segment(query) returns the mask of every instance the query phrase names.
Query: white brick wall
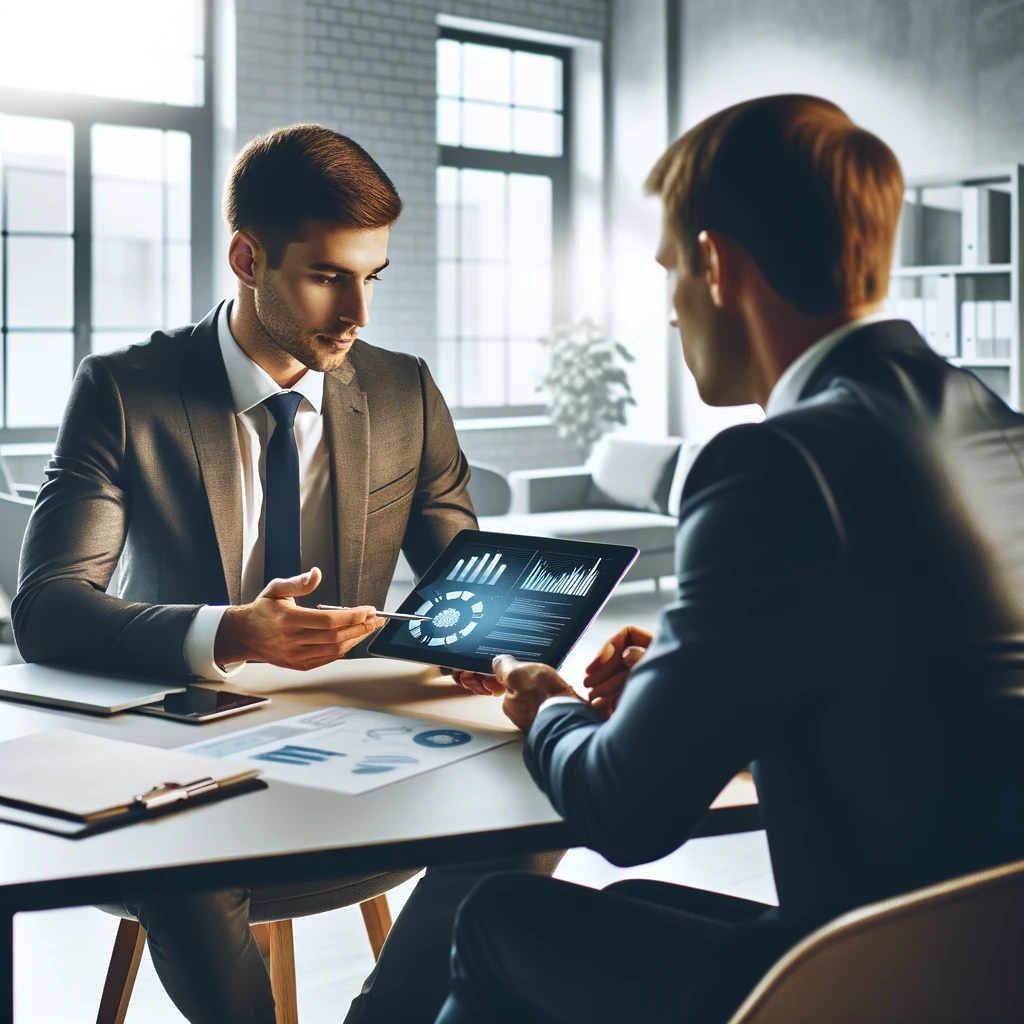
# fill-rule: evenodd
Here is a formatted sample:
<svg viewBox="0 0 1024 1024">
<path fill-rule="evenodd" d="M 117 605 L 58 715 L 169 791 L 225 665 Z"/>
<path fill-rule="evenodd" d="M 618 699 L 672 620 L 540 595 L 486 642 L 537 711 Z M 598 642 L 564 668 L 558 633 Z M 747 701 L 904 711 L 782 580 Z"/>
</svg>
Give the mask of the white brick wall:
<svg viewBox="0 0 1024 1024">
<path fill-rule="evenodd" d="M 406 206 L 388 249 L 393 264 L 375 295 L 368 341 L 434 358 L 435 345 L 435 59 L 436 17 L 440 13 L 592 39 L 604 39 L 609 0 L 374 0 L 238 0 L 237 108 L 239 145 L 268 128 L 299 121 L 316 121 L 351 136 L 368 150 L 392 178 Z M 543 446 L 522 435 L 524 458 L 543 457 Z M 498 443 L 502 462 L 516 461 L 507 437 Z M 487 448 L 484 440 L 475 436 L 472 446 Z"/>
</svg>

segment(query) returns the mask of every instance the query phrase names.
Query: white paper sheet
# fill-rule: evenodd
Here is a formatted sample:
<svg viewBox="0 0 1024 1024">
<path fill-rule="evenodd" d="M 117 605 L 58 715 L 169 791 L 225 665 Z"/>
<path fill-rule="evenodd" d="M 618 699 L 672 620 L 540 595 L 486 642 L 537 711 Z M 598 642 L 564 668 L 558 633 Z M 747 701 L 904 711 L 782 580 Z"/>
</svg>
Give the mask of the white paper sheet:
<svg viewBox="0 0 1024 1024">
<path fill-rule="evenodd" d="M 194 754 L 243 762 L 261 768 L 263 777 L 351 795 L 359 794 L 446 765 L 511 741 L 515 734 L 494 733 L 374 711 L 340 706 L 333 706 L 177 748 Z"/>
</svg>

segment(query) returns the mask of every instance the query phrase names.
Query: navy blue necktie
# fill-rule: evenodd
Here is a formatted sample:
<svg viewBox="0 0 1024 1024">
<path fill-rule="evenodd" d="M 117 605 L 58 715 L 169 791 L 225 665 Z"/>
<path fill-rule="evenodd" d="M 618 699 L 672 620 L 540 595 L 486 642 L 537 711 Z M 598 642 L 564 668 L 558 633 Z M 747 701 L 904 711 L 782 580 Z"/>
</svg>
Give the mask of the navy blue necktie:
<svg viewBox="0 0 1024 1024">
<path fill-rule="evenodd" d="M 294 392 L 285 392 L 270 397 L 262 403 L 274 417 L 276 426 L 267 447 L 266 461 L 265 516 L 265 584 L 276 578 L 286 578 L 301 575 L 299 463 L 293 425 L 297 409 L 303 396 Z"/>
</svg>

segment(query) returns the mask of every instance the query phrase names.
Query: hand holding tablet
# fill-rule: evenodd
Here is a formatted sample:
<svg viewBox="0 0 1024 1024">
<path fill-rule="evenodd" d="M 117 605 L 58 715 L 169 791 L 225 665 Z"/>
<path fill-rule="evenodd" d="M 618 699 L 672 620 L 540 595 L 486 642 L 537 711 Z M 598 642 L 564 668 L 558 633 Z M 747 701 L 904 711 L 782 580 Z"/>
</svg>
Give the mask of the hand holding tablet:
<svg viewBox="0 0 1024 1024">
<path fill-rule="evenodd" d="M 371 655 L 436 664 L 487 675 L 492 674 L 494 657 L 505 655 L 558 668 L 581 637 L 639 554 L 634 547 L 466 530 L 457 535 L 397 611 L 419 617 L 419 621 L 388 621 L 368 647 Z"/>
</svg>

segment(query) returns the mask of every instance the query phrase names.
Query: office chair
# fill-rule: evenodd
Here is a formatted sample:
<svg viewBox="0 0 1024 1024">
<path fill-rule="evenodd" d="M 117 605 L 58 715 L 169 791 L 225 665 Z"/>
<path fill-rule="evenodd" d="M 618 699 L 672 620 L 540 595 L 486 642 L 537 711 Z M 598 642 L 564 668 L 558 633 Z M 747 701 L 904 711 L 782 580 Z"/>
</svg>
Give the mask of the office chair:
<svg viewBox="0 0 1024 1024">
<path fill-rule="evenodd" d="M 989 1024 L 1024 1020 L 1024 972 L 1021 968 L 1021 952 L 1024 948 L 1024 861 L 1019 861 L 964 876 L 851 911 L 824 926 L 800 942 L 772 967 L 728 1023 L 734 1024 L 950 1024 L 974 1021 Z"/>
<path fill-rule="evenodd" d="M 14 481 L 4 458 L 0 454 L 0 493 L 17 496 L 18 492 L 17 486 Z"/>
<path fill-rule="evenodd" d="M 265 889 L 251 902 L 250 917 L 253 934 L 268 966 L 275 1003 L 277 1024 L 298 1024 L 292 920 L 359 903 L 373 954 L 377 959 L 392 924 L 386 892 L 417 874 L 414 869 L 386 873 L 350 882 L 322 892 L 276 898 L 272 888 Z M 141 924 L 122 907 L 102 904 L 99 908 L 121 918 L 102 993 L 96 1024 L 123 1024 L 141 960 L 146 934 Z"/>
<path fill-rule="evenodd" d="M 19 484 L 15 482 L 5 458 L 0 454 L 0 493 L 27 498 L 34 500 L 39 490 L 39 485 L 25 484 Z"/>
<path fill-rule="evenodd" d="M 4 599 L 3 604 L 7 608 L 17 589 L 19 562 L 22 542 L 34 504 L 32 500 L 0 490 L 0 590 Z"/>
<path fill-rule="evenodd" d="M 505 475 L 495 468 L 483 464 L 471 463 L 471 475 L 468 487 L 468 492 L 478 516 L 496 516 L 505 515 L 511 507 L 512 495 L 511 485 Z"/>
</svg>

